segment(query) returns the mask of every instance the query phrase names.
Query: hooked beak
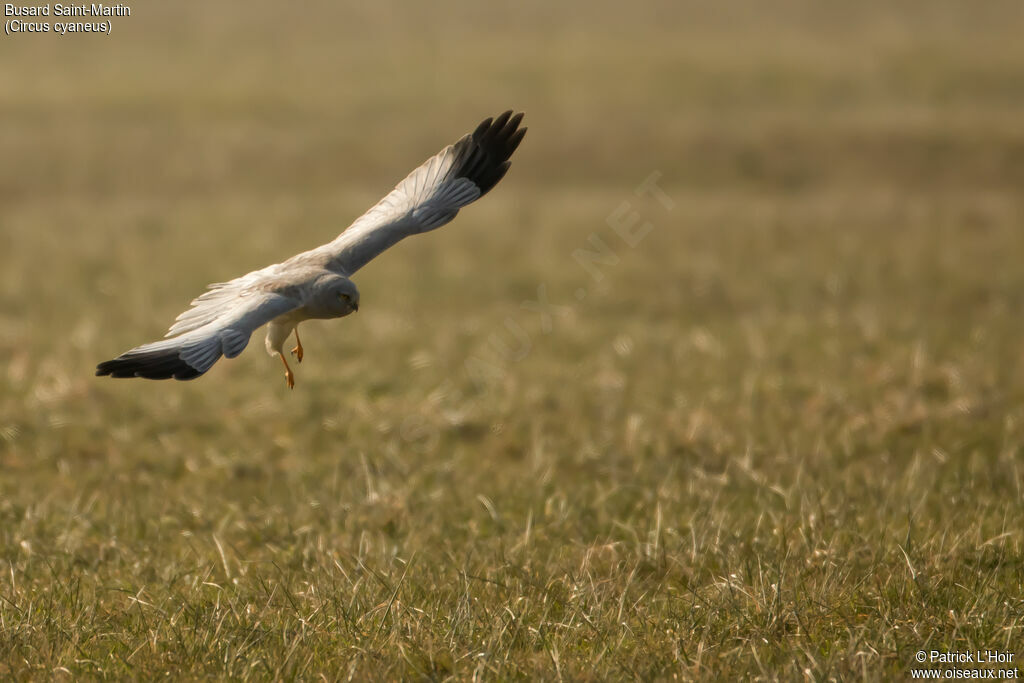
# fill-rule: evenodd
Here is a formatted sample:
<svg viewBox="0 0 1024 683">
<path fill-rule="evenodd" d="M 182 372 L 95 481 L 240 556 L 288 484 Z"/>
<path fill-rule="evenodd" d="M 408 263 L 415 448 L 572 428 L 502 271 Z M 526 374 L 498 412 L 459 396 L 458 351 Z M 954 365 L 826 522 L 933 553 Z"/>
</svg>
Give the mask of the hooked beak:
<svg viewBox="0 0 1024 683">
<path fill-rule="evenodd" d="M 358 303 L 354 302 L 353 302 L 352 306 L 354 312 L 358 312 L 359 308 L 359 307 Z"/>
</svg>

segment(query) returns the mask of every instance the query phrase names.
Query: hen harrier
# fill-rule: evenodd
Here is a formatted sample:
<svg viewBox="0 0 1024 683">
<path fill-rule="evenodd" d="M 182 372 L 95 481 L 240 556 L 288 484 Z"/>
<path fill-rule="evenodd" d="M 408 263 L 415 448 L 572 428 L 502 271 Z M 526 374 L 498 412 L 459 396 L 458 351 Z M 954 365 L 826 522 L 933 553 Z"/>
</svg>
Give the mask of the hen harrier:
<svg viewBox="0 0 1024 683">
<path fill-rule="evenodd" d="M 395 189 L 329 243 L 230 281 L 209 285 L 208 290 L 190 303 L 192 307 L 178 316 L 164 340 L 139 346 L 97 366 L 96 374 L 115 377 L 190 380 L 207 372 L 222 355 L 232 359 L 242 353 L 254 331 L 267 322 L 266 349 L 270 355 L 278 355 L 284 364 L 288 388 L 294 388 L 294 376 L 281 347 L 294 330 L 297 344 L 291 351 L 300 363 L 304 356 L 296 325 L 308 319 L 339 318 L 359 310 L 359 291 L 349 278 L 361 267 L 404 237 L 437 229 L 452 220 L 460 209 L 487 193 L 502 179 L 510 165 L 509 159 L 520 143 L 527 129 L 518 127 L 523 115 L 509 112 L 484 120 L 474 131 L 441 151 L 407 176 Z"/>
</svg>

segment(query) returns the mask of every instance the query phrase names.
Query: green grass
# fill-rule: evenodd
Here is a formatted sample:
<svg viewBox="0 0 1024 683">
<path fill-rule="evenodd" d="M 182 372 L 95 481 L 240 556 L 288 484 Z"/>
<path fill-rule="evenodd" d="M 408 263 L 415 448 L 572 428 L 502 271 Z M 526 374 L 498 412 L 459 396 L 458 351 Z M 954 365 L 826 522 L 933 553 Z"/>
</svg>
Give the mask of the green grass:
<svg viewBox="0 0 1024 683">
<path fill-rule="evenodd" d="M 315 2 L 299 13 L 262 1 L 234 13 L 205 4 L 135 4 L 110 37 L 2 37 L 0 52 L 0 678 L 556 679 L 907 679 L 919 649 L 1023 651 L 1024 241 L 1021 188 L 1024 184 L 1024 15 L 1016 2 L 939 2 L 921 6 L 784 2 L 766 8 L 661 2 L 629 15 L 615 2 L 494 8 L 453 1 L 401 13 Z M 248 352 L 192 383 L 95 379 L 94 364 L 158 336 L 201 288 L 326 241 L 418 163 L 485 117 L 510 107 L 526 110 L 530 131 L 503 184 L 441 231 L 403 242 L 357 275 L 363 308 L 346 320 L 307 324 L 294 393 L 256 335 Z M 652 227 L 631 247 L 610 226 L 624 209 Z M 609 250 L 598 279 L 578 261 L 597 237 Z M 668 200 L 634 191 L 655 172 Z"/>
</svg>

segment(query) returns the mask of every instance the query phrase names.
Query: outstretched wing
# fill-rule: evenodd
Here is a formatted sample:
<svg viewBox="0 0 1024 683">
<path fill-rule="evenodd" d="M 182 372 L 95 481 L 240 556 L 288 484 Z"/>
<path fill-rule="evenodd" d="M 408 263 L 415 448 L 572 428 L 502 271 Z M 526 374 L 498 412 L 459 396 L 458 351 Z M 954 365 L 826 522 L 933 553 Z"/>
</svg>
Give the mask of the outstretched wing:
<svg viewBox="0 0 1024 683">
<path fill-rule="evenodd" d="M 245 280 L 261 271 L 234 281 L 217 285 L 193 302 L 193 307 L 181 315 L 168 334 L 177 336 L 135 348 L 97 366 L 96 376 L 108 375 L 117 378 L 141 377 L 151 379 L 193 379 L 205 373 L 223 356 L 234 358 L 244 350 L 253 332 L 265 323 L 300 306 L 301 302 L 295 297 L 246 285 Z"/>
<path fill-rule="evenodd" d="M 328 269 L 350 275 L 392 245 L 407 236 L 436 229 L 452 220 L 459 210 L 485 194 L 500 181 L 510 166 L 509 158 L 521 142 L 527 128 L 518 127 L 524 114 L 513 115 L 509 110 L 494 119 L 485 119 L 473 133 L 448 146 L 411 173 L 390 193 L 330 243 L 295 258 L 312 257 Z"/>
<path fill-rule="evenodd" d="M 228 282 L 211 285 L 209 290 L 192 302 L 192 307 L 180 315 L 169 330 L 167 339 L 137 347 L 97 366 L 97 376 L 192 379 L 205 373 L 222 355 L 232 359 L 245 348 L 253 331 L 262 325 L 301 306 L 299 284 L 321 268 L 349 275 L 405 236 L 435 229 L 453 219 L 460 208 L 479 198 L 501 180 L 510 165 L 508 160 L 520 143 L 527 129 L 518 127 L 523 115 L 506 112 L 495 119 L 485 119 L 474 132 L 438 153 L 410 175 L 389 194 L 330 243 Z"/>
</svg>

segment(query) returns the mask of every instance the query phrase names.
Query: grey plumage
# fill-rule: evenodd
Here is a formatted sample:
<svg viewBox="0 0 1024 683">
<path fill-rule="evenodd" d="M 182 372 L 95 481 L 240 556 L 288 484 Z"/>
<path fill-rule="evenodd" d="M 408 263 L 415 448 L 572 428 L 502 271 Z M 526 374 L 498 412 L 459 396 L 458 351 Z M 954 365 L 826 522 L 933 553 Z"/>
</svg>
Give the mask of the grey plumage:
<svg viewBox="0 0 1024 683">
<path fill-rule="evenodd" d="M 482 122 L 475 131 L 439 152 L 404 179 L 391 192 L 331 242 L 291 258 L 227 282 L 213 284 L 176 319 L 164 340 L 137 347 L 97 366 L 96 375 L 188 380 L 204 374 L 222 355 L 232 359 L 244 350 L 253 331 L 268 323 L 267 351 L 282 356 L 290 387 L 293 380 L 281 347 L 296 326 L 305 319 L 342 317 L 358 309 L 359 292 L 349 277 L 380 253 L 407 236 L 434 230 L 451 221 L 460 209 L 487 193 L 502 179 L 510 165 L 509 159 L 527 131 L 519 126 L 523 115 L 508 112 Z M 295 349 L 301 362 L 301 343 Z"/>
</svg>

